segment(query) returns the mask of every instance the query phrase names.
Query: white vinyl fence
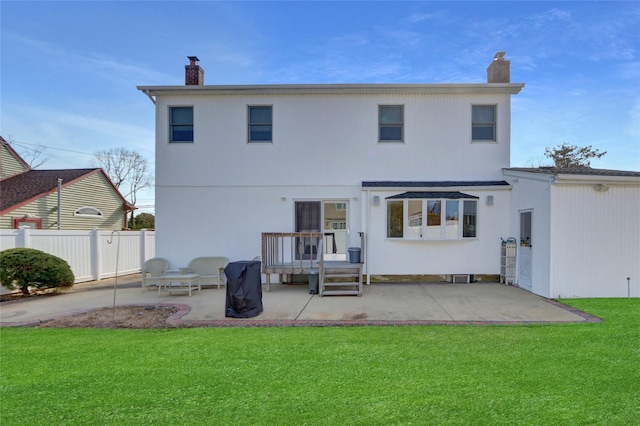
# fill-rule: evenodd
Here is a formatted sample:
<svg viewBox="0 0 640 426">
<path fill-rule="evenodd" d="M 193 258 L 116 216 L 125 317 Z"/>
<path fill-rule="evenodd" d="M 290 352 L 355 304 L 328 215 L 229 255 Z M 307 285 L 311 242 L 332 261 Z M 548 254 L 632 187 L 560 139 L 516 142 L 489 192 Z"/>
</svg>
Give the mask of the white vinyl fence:
<svg viewBox="0 0 640 426">
<path fill-rule="evenodd" d="M 65 231 L 51 230 L 36 230 L 26 229 L 0 230 L 0 250 L 19 247 L 38 249 L 61 258 L 68 262 L 75 276 L 75 282 L 81 282 L 97 280 L 116 276 L 116 257 L 118 257 L 117 271 L 118 275 L 139 273 L 144 261 L 155 256 L 155 231 L 104 231 L 96 229 L 92 230 Z"/>
</svg>

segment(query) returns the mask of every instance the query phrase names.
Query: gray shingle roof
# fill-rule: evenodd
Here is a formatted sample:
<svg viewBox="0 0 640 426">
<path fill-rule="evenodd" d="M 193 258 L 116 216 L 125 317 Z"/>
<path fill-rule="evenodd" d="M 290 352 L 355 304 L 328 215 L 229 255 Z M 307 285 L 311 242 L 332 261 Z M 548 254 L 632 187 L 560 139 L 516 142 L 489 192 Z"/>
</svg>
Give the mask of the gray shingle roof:
<svg viewBox="0 0 640 426">
<path fill-rule="evenodd" d="M 510 186 L 506 181 L 362 181 L 362 188 L 390 187 L 399 188 L 433 188 L 464 187 L 498 186 Z"/>
<path fill-rule="evenodd" d="M 388 197 L 385 199 L 430 199 L 434 198 L 457 199 L 478 199 L 479 197 L 474 196 L 458 192 L 435 191 L 425 192 L 417 192 L 407 192 L 400 194 Z"/>
<path fill-rule="evenodd" d="M 585 167 L 564 168 L 548 167 L 540 167 L 536 168 L 507 168 L 506 171 L 517 171 L 540 174 L 551 175 L 557 175 L 561 174 L 574 175 L 597 176 L 635 177 L 640 177 L 640 172 L 636 171 L 611 170 L 607 169 L 597 169 Z"/>
<path fill-rule="evenodd" d="M 95 169 L 74 169 L 52 170 L 32 170 L 16 175 L 8 177 L 0 181 L 0 211 L 3 211 L 38 196 L 44 195 L 53 191 L 57 188 L 57 179 L 62 178 L 64 184 L 99 170 Z"/>
</svg>

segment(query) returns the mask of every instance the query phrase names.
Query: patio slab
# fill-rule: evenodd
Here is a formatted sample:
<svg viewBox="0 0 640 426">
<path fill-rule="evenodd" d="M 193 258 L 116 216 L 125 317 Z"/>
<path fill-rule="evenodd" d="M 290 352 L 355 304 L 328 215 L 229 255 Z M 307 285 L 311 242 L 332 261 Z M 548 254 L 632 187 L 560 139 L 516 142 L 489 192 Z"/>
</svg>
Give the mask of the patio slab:
<svg viewBox="0 0 640 426">
<path fill-rule="evenodd" d="M 377 283 L 364 287 L 362 296 L 321 296 L 309 294 L 307 285 L 273 285 L 271 293 L 263 290 L 263 312 L 256 317 L 248 319 L 225 318 L 226 288 L 208 288 L 189 296 L 185 293 L 169 294 L 141 288 L 138 276 L 120 278 L 116 294 L 116 305 L 169 304 L 182 306 L 182 310 L 173 323 L 179 325 L 215 326 L 254 325 L 333 325 L 404 324 L 514 323 L 576 322 L 593 321 L 598 319 L 517 288 L 497 283 L 458 284 L 436 283 Z M 79 284 L 67 293 L 50 297 L 33 297 L 17 302 L 3 302 L 0 306 L 0 326 L 32 325 L 46 320 L 102 307 L 112 307 L 114 298 L 113 279 Z"/>
</svg>

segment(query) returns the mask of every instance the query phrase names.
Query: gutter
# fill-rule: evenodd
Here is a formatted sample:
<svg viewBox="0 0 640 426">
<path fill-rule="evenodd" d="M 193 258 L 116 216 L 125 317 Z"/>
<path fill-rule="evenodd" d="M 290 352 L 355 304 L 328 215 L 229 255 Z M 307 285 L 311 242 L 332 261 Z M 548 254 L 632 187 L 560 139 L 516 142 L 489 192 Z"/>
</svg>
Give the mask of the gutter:
<svg viewBox="0 0 640 426">
<path fill-rule="evenodd" d="M 142 91 L 150 97 L 156 95 L 205 95 L 274 94 L 394 94 L 507 94 L 515 95 L 519 93 L 524 86 L 524 83 L 513 83 L 491 84 L 480 83 L 476 84 L 284 84 L 262 85 L 197 85 L 175 86 L 137 86 L 138 90 Z"/>
</svg>

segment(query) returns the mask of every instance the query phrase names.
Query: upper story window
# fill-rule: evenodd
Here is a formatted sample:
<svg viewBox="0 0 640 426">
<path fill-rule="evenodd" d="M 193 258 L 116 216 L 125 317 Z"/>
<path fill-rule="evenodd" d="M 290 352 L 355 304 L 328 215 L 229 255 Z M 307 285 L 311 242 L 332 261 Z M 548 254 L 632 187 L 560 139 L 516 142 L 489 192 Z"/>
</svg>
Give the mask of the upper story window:
<svg viewBox="0 0 640 426">
<path fill-rule="evenodd" d="M 272 142 L 273 113 L 272 106 L 248 106 L 248 142 Z"/>
<path fill-rule="evenodd" d="M 101 218 L 103 217 L 103 213 L 98 209 L 94 207 L 89 206 L 85 206 L 78 209 L 74 211 L 73 215 L 76 216 L 82 217 Z"/>
<path fill-rule="evenodd" d="M 396 238 L 410 240 L 454 240 L 477 237 L 476 225 L 477 221 L 477 197 L 460 193 L 406 193 L 387 198 L 387 238 Z M 443 198 L 434 198 L 442 195 Z"/>
<path fill-rule="evenodd" d="M 472 105 L 472 141 L 496 141 L 496 105 Z"/>
<path fill-rule="evenodd" d="M 403 128 L 404 126 L 404 122 L 403 105 L 379 105 L 379 112 L 378 116 L 379 120 L 379 142 L 402 142 L 404 134 Z"/>
<path fill-rule="evenodd" d="M 170 143 L 192 143 L 194 139 L 193 112 L 193 107 L 170 107 Z"/>
</svg>

